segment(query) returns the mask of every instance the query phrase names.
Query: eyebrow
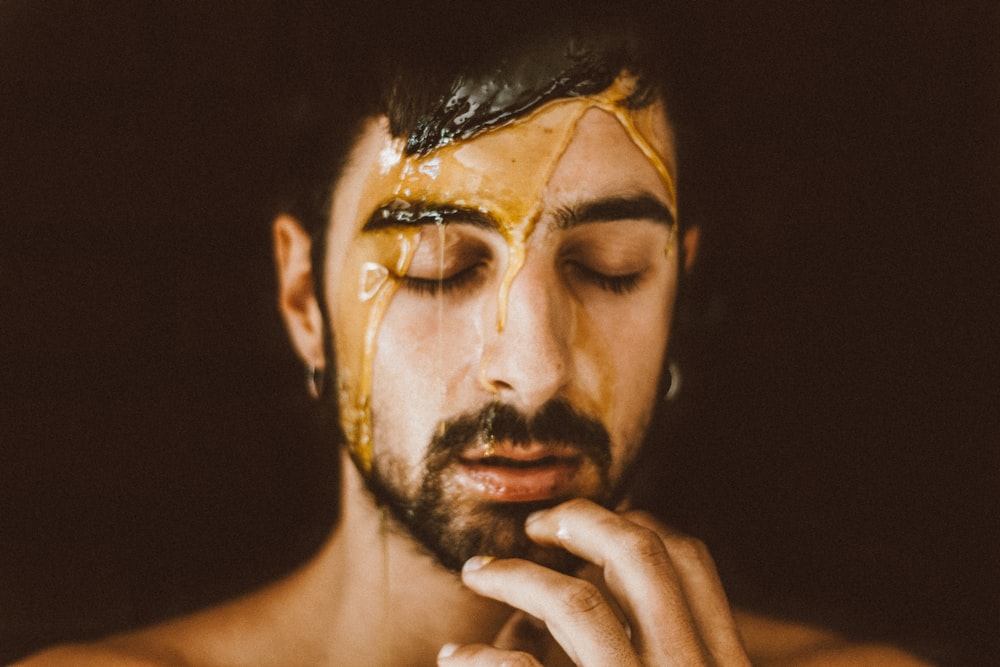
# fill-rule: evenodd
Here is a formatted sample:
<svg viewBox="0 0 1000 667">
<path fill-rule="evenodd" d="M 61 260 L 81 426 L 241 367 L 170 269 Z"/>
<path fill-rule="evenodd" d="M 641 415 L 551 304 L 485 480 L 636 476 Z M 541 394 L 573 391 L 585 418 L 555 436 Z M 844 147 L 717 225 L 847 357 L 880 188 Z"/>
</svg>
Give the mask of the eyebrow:
<svg viewBox="0 0 1000 667">
<path fill-rule="evenodd" d="M 578 203 L 561 207 L 554 212 L 557 229 L 567 229 L 589 223 L 611 222 L 621 220 L 647 220 L 672 226 L 675 220 L 674 215 L 664 203 L 652 195 L 647 193 L 628 196 L 614 196 L 582 201 Z"/>
<path fill-rule="evenodd" d="M 461 223 L 489 229 L 500 228 L 497 222 L 491 215 L 475 208 L 459 205 L 420 201 L 410 201 L 397 198 L 376 208 L 362 228 L 362 232 L 372 232 L 387 229 L 411 227 L 419 227 L 431 224 L 444 224 Z"/>
<path fill-rule="evenodd" d="M 362 228 L 362 232 L 372 232 L 388 229 L 416 227 L 432 224 L 467 224 L 486 229 L 499 229 L 500 225 L 492 215 L 476 208 L 466 206 L 426 201 L 410 201 L 397 198 L 376 208 Z M 556 227 L 563 230 L 590 223 L 611 222 L 619 220 L 647 220 L 670 226 L 674 224 L 674 216 L 666 205 L 650 193 L 627 196 L 614 196 L 585 200 L 555 209 L 554 214 Z"/>
</svg>

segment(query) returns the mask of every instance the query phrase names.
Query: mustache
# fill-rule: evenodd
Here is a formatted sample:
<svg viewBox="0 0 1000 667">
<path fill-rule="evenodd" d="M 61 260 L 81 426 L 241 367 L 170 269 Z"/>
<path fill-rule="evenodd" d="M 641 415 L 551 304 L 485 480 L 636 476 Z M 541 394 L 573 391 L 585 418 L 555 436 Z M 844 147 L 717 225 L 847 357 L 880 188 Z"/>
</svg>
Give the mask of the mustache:
<svg viewBox="0 0 1000 667">
<path fill-rule="evenodd" d="M 457 416 L 444 423 L 430 443 L 426 456 L 427 470 L 441 470 L 457 460 L 468 447 L 480 442 L 491 440 L 509 442 L 516 446 L 526 446 L 531 443 L 574 446 L 582 455 L 590 458 L 603 470 L 607 470 L 611 462 L 611 445 L 609 432 L 600 421 L 579 412 L 565 399 L 552 399 L 544 404 L 530 416 L 507 403 L 493 402 L 476 411 Z"/>
</svg>

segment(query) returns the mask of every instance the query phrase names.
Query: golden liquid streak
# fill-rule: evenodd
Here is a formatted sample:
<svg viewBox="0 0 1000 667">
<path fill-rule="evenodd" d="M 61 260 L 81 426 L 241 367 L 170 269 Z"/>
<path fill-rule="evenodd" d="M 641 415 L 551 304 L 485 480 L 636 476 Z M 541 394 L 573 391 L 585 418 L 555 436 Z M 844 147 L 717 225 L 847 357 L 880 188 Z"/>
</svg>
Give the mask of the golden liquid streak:
<svg viewBox="0 0 1000 667">
<path fill-rule="evenodd" d="M 373 454 L 370 405 L 371 385 L 374 357 L 377 346 L 377 331 L 392 299 L 399 287 L 400 281 L 397 276 L 405 275 L 418 244 L 419 231 L 400 232 L 397 237 L 400 251 L 393 273 L 387 276 L 372 298 L 365 331 L 360 378 L 354 407 L 357 428 L 354 439 L 350 441 L 353 456 L 363 472 L 368 475 L 371 471 Z"/>
<path fill-rule="evenodd" d="M 497 316 L 497 331 L 502 332 L 506 324 L 508 296 L 513 282 L 523 266 L 526 258 L 526 242 L 534 230 L 543 209 L 544 203 L 540 193 L 550 181 L 559 161 L 571 142 L 577 123 L 589 107 L 582 106 L 570 119 L 564 130 L 563 136 L 559 138 L 558 149 L 554 154 L 542 178 L 540 187 L 534 198 L 534 203 L 529 213 L 517 227 L 505 228 L 508 245 L 508 263 L 498 291 Z M 530 116 L 524 120 L 529 121 Z"/>
</svg>

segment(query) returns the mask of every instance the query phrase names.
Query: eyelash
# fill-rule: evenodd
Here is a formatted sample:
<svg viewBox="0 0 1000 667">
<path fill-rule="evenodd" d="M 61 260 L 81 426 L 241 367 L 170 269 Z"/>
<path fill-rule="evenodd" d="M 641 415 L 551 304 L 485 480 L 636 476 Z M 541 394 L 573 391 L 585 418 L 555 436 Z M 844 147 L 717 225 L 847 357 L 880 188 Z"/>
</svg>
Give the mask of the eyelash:
<svg viewBox="0 0 1000 667">
<path fill-rule="evenodd" d="M 601 289 L 619 295 L 628 294 L 638 287 L 642 274 L 638 272 L 622 275 L 608 275 L 581 264 L 573 263 L 571 265 L 581 278 Z"/>
<path fill-rule="evenodd" d="M 403 288 L 420 295 L 435 296 L 439 294 L 446 295 L 460 290 L 471 285 L 479 276 L 482 264 L 474 264 L 450 276 L 432 279 L 409 276 L 402 276 L 401 281 Z M 632 292 L 638 287 L 641 277 L 639 272 L 622 275 L 608 275 L 580 264 L 570 264 L 582 279 L 605 291 L 618 295 L 624 295 Z"/>
<path fill-rule="evenodd" d="M 438 278 L 421 278 L 405 275 L 401 277 L 401 283 L 403 288 L 420 295 L 434 296 L 440 294 L 448 294 L 469 286 L 478 278 L 482 263 L 476 263 L 450 276 Z"/>
</svg>

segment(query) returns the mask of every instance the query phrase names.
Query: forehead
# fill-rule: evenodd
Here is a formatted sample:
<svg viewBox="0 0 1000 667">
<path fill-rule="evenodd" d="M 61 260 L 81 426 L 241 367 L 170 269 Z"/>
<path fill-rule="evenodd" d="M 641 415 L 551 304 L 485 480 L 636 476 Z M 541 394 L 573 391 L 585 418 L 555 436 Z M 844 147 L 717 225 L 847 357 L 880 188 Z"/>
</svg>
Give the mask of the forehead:
<svg viewBox="0 0 1000 667">
<path fill-rule="evenodd" d="M 543 191 L 543 201 L 549 207 L 582 200 L 625 195 L 650 194 L 663 201 L 676 220 L 677 213 L 674 189 L 674 155 L 672 138 L 662 105 L 658 103 L 645 110 L 643 129 L 625 127 L 619 118 L 601 108 L 590 108 L 580 118 Z M 648 155 L 643 149 L 653 150 L 655 155 Z"/>
<path fill-rule="evenodd" d="M 371 119 L 364 127 L 334 192 L 331 250 L 362 230 L 375 210 L 388 207 L 405 207 L 414 203 L 448 204 L 477 210 L 491 217 L 505 236 L 524 238 L 547 206 L 566 200 L 621 194 L 649 193 L 657 197 L 676 215 L 673 141 L 663 104 L 658 100 L 640 109 L 626 109 L 617 104 L 626 93 L 615 86 L 596 96 L 556 100 L 523 117 L 474 137 L 449 144 L 423 155 L 405 155 L 403 139 L 391 137 L 386 118 Z"/>
</svg>

